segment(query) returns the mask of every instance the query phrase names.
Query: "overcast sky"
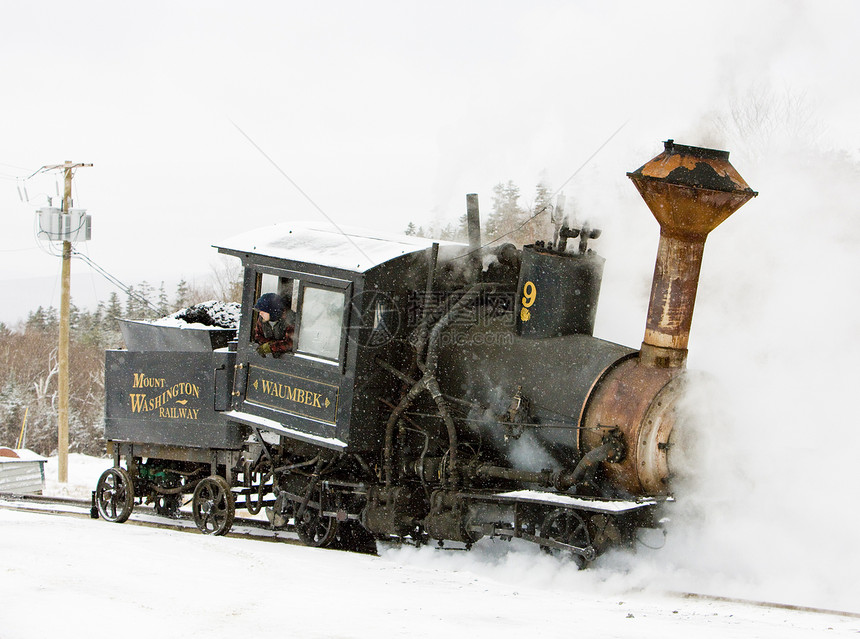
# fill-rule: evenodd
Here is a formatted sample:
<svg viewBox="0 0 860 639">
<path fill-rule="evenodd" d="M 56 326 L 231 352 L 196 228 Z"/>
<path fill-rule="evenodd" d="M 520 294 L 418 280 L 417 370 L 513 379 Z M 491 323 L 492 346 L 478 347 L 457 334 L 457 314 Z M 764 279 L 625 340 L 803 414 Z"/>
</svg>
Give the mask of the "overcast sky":
<svg viewBox="0 0 860 639">
<path fill-rule="evenodd" d="M 780 0 L 775 2 L 677 2 L 331 2 L 183 3 L 51 2 L 6 3 L 0 25 L 2 104 L 0 159 L 0 287 L 4 300 L 3 322 L 26 315 L 34 300 L 59 306 L 59 260 L 40 249 L 34 238 L 34 210 L 63 189 L 60 174 L 40 175 L 26 182 L 29 203 L 20 202 L 16 178 L 65 160 L 94 164 L 75 174 L 75 204 L 93 214 L 93 240 L 77 248 L 125 282 L 190 279 L 208 271 L 217 254 L 209 246 L 220 238 L 280 220 L 317 219 L 321 216 L 236 128 L 240 128 L 336 222 L 401 232 L 408 222 L 455 221 L 464 211 L 465 193 L 477 191 L 486 217 L 493 184 L 512 178 L 521 186 L 526 206 L 539 178 L 558 188 L 621 126 L 616 136 L 564 190 L 600 220 L 611 214 L 600 194 L 617 188 L 634 191 L 624 176 L 655 155 L 669 136 L 688 144 L 718 145 L 720 140 L 705 134 L 711 119 L 732 100 L 758 89 L 803 97 L 826 143 L 855 152 L 860 148 L 860 101 L 856 78 L 860 3 Z M 102 279 L 81 263 L 73 269 L 74 296 L 83 300 Z M 9 281 L 33 276 L 47 278 L 24 294 Z M 742 175 L 745 158 L 729 148 Z M 656 224 L 647 242 L 656 247 Z"/>
</svg>

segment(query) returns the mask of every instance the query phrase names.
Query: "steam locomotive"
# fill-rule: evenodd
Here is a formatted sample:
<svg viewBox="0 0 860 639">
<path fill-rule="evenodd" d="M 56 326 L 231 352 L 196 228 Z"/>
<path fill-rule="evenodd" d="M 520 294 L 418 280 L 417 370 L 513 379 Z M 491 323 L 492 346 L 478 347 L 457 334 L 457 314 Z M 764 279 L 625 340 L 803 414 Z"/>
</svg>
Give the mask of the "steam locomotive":
<svg viewBox="0 0 860 639">
<path fill-rule="evenodd" d="M 306 545 L 373 551 L 379 539 L 471 545 L 483 537 L 522 538 L 584 566 L 609 546 L 632 543 L 637 528 L 655 525 L 661 504 L 671 495 L 672 459 L 678 403 L 684 393 L 686 350 L 705 239 L 709 232 L 755 195 L 729 162 L 727 152 L 667 142 L 663 153 L 628 175 L 661 225 L 661 232 L 644 339 L 639 351 L 592 336 L 604 261 L 588 244 L 600 231 L 570 225 L 556 209 L 554 238 L 518 249 L 510 244 L 482 247 L 476 196 L 467 196 L 469 245 L 375 234 L 311 224 L 286 223 L 244 234 L 217 245 L 219 252 L 240 258 L 244 269 L 242 306 L 237 327 L 171 326 L 130 322 L 124 328 L 127 349 L 106 352 L 106 438 L 115 463 L 99 478 L 95 498 L 99 514 L 108 521 L 125 522 L 136 503 L 152 503 L 158 512 L 171 517 L 189 499 L 195 523 L 204 534 L 228 533 L 238 508 L 267 515 L 273 527 L 292 527 Z M 256 301 L 268 292 L 278 295 L 289 309 L 294 326 L 290 348 L 274 357 L 255 343 Z"/>
</svg>

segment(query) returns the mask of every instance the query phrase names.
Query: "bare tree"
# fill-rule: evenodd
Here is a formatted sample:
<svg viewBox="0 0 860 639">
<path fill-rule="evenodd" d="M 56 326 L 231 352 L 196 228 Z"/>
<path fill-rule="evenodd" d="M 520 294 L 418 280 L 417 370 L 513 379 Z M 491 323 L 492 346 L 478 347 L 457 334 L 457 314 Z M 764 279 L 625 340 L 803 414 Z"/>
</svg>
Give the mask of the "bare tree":
<svg viewBox="0 0 860 639">
<path fill-rule="evenodd" d="M 216 294 L 216 300 L 227 302 L 240 302 L 242 297 L 243 271 L 241 263 L 237 259 L 232 257 L 222 256 L 220 260 L 216 263 L 212 264 L 212 270 L 211 277 Z"/>
<path fill-rule="evenodd" d="M 719 148 L 728 148 L 749 158 L 760 159 L 770 154 L 778 145 L 807 146 L 817 146 L 824 132 L 819 121 L 815 116 L 815 108 L 805 94 L 786 90 L 780 93 L 774 92 L 769 85 L 761 85 L 750 89 L 732 101 L 726 111 L 709 116 L 709 131 L 705 133 L 706 143 Z"/>
</svg>

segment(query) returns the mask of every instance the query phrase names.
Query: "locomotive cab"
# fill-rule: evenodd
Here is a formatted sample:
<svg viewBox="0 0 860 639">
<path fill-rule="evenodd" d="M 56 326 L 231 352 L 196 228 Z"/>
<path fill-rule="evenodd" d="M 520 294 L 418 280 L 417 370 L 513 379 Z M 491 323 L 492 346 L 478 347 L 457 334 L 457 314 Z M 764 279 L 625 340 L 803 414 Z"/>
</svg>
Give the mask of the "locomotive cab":
<svg viewBox="0 0 860 639">
<path fill-rule="evenodd" d="M 218 247 L 220 252 L 241 258 L 244 268 L 242 311 L 235 347 L 236 357 L 232 410 L 226 413 L 227 418 L 248 426 L 335 451 L 353 452 L 374 449 L 382 435 L 379 398 L 394 381 L 391 376 L 374 363 L 378 357 L 397 365 L 407 358 L 403 342 L 407 328 L 405 319 L 411 293 L 425 286 L 434 242 L 420 238 L 392 237 L 348 230 L 344 233 L 315 224 L 292 223 L 277 225 L 233 238 Z M 292 346 L 283 353 L 259 354 L 253 326 L 259 321 L 255 303 L 266 292 L 279 295 L 293 318 Z M 443 254 L 463 252 L 464 246 L 447 242 Z"/>
</svg>

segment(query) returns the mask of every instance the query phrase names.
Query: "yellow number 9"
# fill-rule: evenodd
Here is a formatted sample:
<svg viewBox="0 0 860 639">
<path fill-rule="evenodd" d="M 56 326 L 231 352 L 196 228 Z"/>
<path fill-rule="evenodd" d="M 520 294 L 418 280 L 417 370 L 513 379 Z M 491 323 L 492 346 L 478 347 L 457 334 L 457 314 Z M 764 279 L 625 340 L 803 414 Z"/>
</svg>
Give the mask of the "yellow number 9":
<svg viewBox="0 0 860 639">
<path fill-rule="evenodd" d="M 527 281 L 524 286 L 523 293 L 522 303 L 523 307 L 528 308 L 532 306 L 535 301 L 537 292 L 534 283 L 531 281 Z"/>
</svg>

